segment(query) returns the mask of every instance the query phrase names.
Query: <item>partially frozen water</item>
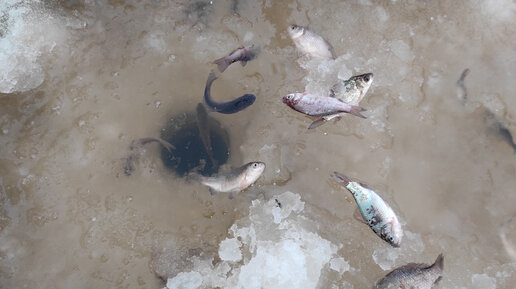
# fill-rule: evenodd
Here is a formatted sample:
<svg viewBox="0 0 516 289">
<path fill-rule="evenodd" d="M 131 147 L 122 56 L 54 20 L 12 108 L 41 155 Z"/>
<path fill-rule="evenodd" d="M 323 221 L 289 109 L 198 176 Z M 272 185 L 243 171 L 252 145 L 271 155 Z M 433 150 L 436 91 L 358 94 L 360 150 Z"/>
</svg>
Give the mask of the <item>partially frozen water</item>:
<svg viewBox="0 0 516 289">
<path fill-rule="evenodd" d="M 437 288 L 513 288 L 516 283 L 516 177 L 516 88 L 513 84 L 516 77 L 516 4 L 509 0 L 477 1 L 296 1 L 204 0 L 138 1 L 59 0 L 49 1 L 4 0 L 0 2 L 0 288 L 291 288 L 369 288 L 390 270 L 410 262 L 431 264 L 441 252 L 444 256 L 444 275 Z M 236 167 L 253 160 L 267 162 L 267 170 L 254 186 L 231 201 L 224 195 L 211 196 L 206 188 L 176 175 L 163 165 L 158 144 L 147 144 L 130 177 L 123 174 L 131 140 L 143 137 L 159 137 L 169 118 L 193 111 L 202 98 L 209 71 L 216 68 L 211 62 L 238 47 L 252 44 L 260 47 L 260 55 L 244 67 L 233 63 L 214 84 L 211 91 L 219 102 L 250 92 L 258 96 L 254 105 L 233 115 L 210 114 L 230 136 L 228 166 Z M 307 128 L 312 120 L 288 108 L 280 100 L 286 93 L 306 91 L 324 94 L 338 80 L 373 71 L 374 83 L 362 102 L 367 120 L 347 115 L 308 132 Z M 359 179 L 380 192 L 393 207 L 404 224 L 405 236 L 400 248 L 392 248 L 351 216 L 356 205 L 350 194 L 328 179 L 334 170 Z M 299 57 L 286 29 L 292 24 L 307 25 L 331 42 L 338 57 L 334 62 Z M 462 104 L 455 84 L 466 67 L 471 71 L 464 81 L 468 95 Z"/>
</svg>

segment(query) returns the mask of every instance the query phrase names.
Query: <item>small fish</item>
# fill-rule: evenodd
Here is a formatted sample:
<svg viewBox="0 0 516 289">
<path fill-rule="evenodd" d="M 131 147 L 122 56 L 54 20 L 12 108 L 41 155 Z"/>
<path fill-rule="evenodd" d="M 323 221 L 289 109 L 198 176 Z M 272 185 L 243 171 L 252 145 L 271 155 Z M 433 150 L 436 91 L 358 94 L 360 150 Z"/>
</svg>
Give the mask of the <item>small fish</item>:
<svg viewBox="0 0 516 289">
<path fill-rule="evenodd" d="M 293 109 L 310 116 L 317 116 L 330 119 L 336 117 L 335 115 L 341 113 L 348 113 L 363 118 L 367 118 L 359 112 L 366 110 L 358 106 L 350 105 L 336 98 L 325 96 L 318 96 L 305 92 L 303 93 L 294 93 L 288 94 L 283 97 L 283 102 Z M 318 118 L 309 128 L 313 128 L 314 123 L 320 121 Z"/>
<path fill-rule="evenodd" d="M 459 79 L 456 83 L 457 87 L 457 96 L 459 100 L 460 100 L 462 104 L 465 104 L 467 100 L 467 91 L 465 86 L 464 81 L 467 75 L 468 75 L 470 71 L 467 67 L 462 73 Z"/>
<path fill-rule="evenodd" d="M 432 265 L 410 263 L 395 269 L 377 282 L 373 289 L 431 289 L 441 278 L 443 270 L 443 256 L 441 253 Z"/>
<path fill-rule="evenodd" d="M 146 137 L 147 138 L 142 138 L 134 140 L 130 144 L 129 148 L 131 152 L 125 160 L 124 171 L 125 175 L 130 176 L 135 169 L 135 163 L 140 157 L 143 153 L 143 147 L 147 144 L 153 142 L 157 142 L 166 148 L 170 153 L 172 149 L 176 149 L 173 145 L 166 141 L 160 138 Z"/>
<path fill-rule="evenodd" d="M 358 105 L 365 95 L 370 87 L 373 81 L 373 73 L 367 73 L 360 75 L 352 76 L 351 78 L 337 82 L 330 90 L 330 96 L 337 98 L 349 104 Z"/>
<path fill-rule="evenodd" d="M 332 178 L 342 186 L 351 192 L 365 221 L 376 234 L 394 247 L 399 247 L 403 236 L 403 231 L 396 215 L 389 205 L 376 193 L 372 190 L 361 184 L 353 181 L 348 177 L 337 172 L 333 172 Z"/>
<path fill-rule="evenodd" d="M 218 69 L 221 73 L 225 71 L 231 64 L 235 62 L 240 61 L 242 66 L 246 66 L 247 62 L 255 58 L 258 52 L 254 45 L 244 46 L 238 48 L 234 50 L 226 56 L 218 59 L 212 63 L 217 64 Z"/>
<path fill-rule="evenodd" d="M 209 157 L 212 163 L 211 162 L 213 168 L 218 164 L 214 156 L 213 149 L 211 143 L 211 135 L 207 111 L 202 103 L 198 103 L 196 110 L 197 114 L 197 124 L 200 138 Z"/>
<path fill-rule="evenodd" d="M 191 175 L 192 177 L 210 188 L 210 192 L 213 196 L 219 192 L 224 192 L 229 193 L 229 198 L 232 199 L 234 194 L 236 194 L 250 186 L 261 176 L 265 168 L 265 163 L 261 162 L 250 162 L 238 168 L 237 168 L 226 174 L 220 174 L 214 177 L 207 177 L 196 174 Z"/>
<path fill-rule="evenodd" d="M 323 38 L 314 32 L 305 27 L 296 25 L 290 25 L 288 28 L 288 32 L 296 46 L 299 51 L 306 55 L 316 58 L 331 59 L 336 59 L 335 54 L 332 46 Z"/>
<path fill-rule="evenodd" d="M 204 95 L 205 102 L 210 109 L 216 112 L 227 114 L 232 114 L 240 111 L 248 107 L 254 103 L 256 96 L 252 94 L 246 94 L 235 99 L 234 100 L 222 103 L 215 102 L 211 97 L 210 92 L 212 83 L 218 78 L 214 75 L 213 70 L 209 75 L 206 83 Z"/>
</svg>

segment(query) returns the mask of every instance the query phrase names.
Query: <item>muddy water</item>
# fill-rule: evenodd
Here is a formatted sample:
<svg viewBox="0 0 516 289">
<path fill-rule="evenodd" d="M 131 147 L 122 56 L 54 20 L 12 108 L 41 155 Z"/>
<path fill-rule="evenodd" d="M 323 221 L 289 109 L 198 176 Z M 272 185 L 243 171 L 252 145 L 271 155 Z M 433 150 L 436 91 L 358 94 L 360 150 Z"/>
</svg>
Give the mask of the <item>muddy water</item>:
<svg viewBox="0 0 516 289">
<path fill-rule="evenodd" d="M 338 254 L 346 259 L 353 269 L 340 275 L 329 271 L 319 283 L 322 288 L 368 288 L 389 269 L 407 262 L 430 262 L 442 251 L 445 257 L 445 272 L 439 288 L 513 288 L 515 264 L 499 236 L 502 225 L 509 245 L 516 243 L 513 221 L 507 221 L 515 214 L 516 158 L 510 143 L 492 124 L 494 120 L 515 135 L 515 63 L 515 5 L 511 1 L 469 2 L 463 6 L 437 1 L 431 3 L 356 1 L 239 1 L 98 1 L 59 1 L 31 7 L 37 15 L 52 15 L 51 20 L 41 22 L 45 33 L 28 33 L 26 38 L 10 36 L 29 52 L 40 51 L 35 61 L 44 71 L 42 84 L 27 91 L 0 94 L 0 288 L 163 288 L 150 267 L 151 256 L 165 246 L 214 249 L 234 220 L 246 215 L 250 200 L 289 190 L 301 194 L 311 217 L 320 223 L 319 235 L 342 246 Z M 148 145 L 132 176 L 123 175 L 123 159 L 133 138 L 157 136 L 169 117 L 194 109 L 201 100 L 208 72 L 215 67 L 209 63 L 242 44 L 260 45 L 262 54 L 244 68 L 234 63 L 213 86 L 212 93 L 220 101 L 247 93 L 257 94 L 256 103 L 235 115 L 212 115 L 229 131 L 231 143 L 229 164 L 236 166 L 255 159 L 269 161 L 266 173 L 254 188 L 231 201 L 225 195 L 210 196 L 206 188 L 179 178 L 163 166 L 157 144 Z M 292 91 L 323 90 L 338 79 L 365 72 L 375 73 L 373 85 L 361 106 L 367 108 L 368 120 L 350 117 L 307 132 L 310 120 L 281 104 L 281 96 Z M 341 171 L 381 190 L 399 212 L 408 236 L 409 254 L 394 253 L 351 217 L 355 206 L 349 194 L 328 180 L 332 170 Z M 332 43 L 339 58 L 333 63 L 322 63 L 299 58 L 285 30 L 290 23 L 309 25 Z M 455 82 L 466 67 L 472 70 L 465 81 L 469 97 L 464 105 L 458 100 Z"/>
</svg>

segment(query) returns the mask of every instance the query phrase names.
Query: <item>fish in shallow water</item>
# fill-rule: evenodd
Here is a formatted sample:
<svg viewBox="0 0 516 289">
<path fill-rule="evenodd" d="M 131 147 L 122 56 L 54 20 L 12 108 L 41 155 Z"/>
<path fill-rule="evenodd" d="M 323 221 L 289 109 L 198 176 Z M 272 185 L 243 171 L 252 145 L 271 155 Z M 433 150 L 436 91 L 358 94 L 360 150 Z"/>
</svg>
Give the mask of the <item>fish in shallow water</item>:
<svg viewBox="0 0 516 289">
<path fill-rule="evenodd" d="M 432 265 L 411 263 L 397 268 L 389 273 L 377 282 L 373 289 L 430 289 L 440 280 L 443 270 L 443 256 L 441 253 Z"/>
<path fill-rule="evenodd" d="M 377 235 L 394 247 L 399 247 L 403 236 L 403 231 L 396 215 L 389 205 L 376 193 L 364 185 L 354 181 L 344 175 L 334 171 L 332 178 L 342 186 L 352 193 L 364 220 Z"/>
<path fill-rule="evenodd" d="M 337 98 L 349 104 L 358 105 L 365 95 L 370 87 L 373 81 L 373 73 L 368 73 L 360 75 L 353 76 L 346 80 L 342 80 L 336 83 L 330 90 L 330 96 Z"/>
<path fill-rule="evenodd" d="M 132 141 L 129 147 L 131 152 L 125 160 L 124 171 L 125 175 L 130 176 L 134 172 L 135 168 L 135 163 L 140 157 L 144 151 L 144 146 L 149 143 L 156 142 L 160 143 L 163 146 L 170 152 L 176 148 L 172 144 L 160 138 L 148 137 L 144 138 L 137 139 Z"/>
<path fill-rule="evenodd" d="M 221 73 L 225 71 L 231 64 L 235 62 L 240 61 L 241 65 L 244 66 L 257 55 L 258 51 L 253 45 L 250 46 L 240 47 L 234 50 L 226 56 L 218 59 L 212 63 L 217 64 L 218 69 Z"/>
<path fill-rule="evenodd" d="M 213 196 L 219 192 L 224 192 L 229 193 L 229 198 L 232 199 L 234 194 L 236 194 L 252 185 L 262 174 L 265 168 L 265 163 L 261 162 L 250 162 L 236 169 L 234 169 L 228 173 L 222 173 L 214 177 L 210 177 L 194 174 L 192 177 L 210 188 L 210 192 Z"/>
<path fill-rule="evenodd" d="M 327 96 L 320 96 L 305 92 L 303 93 L 294 93 L 288 94 L 283 97 L 283 102 L 293 109 L 310 116 L 317 116 L 322 117 L 311 124 L 309 128 L 313 128 L 313 124 L 321 121 L 321 119 L 337 117 L 335 115 L 342 113 L 348 113 L 363 118 L 367 118 L 359 112 L 366 110 L 358 106 L 354 106 L 341 101 L 339 99 Z"/>
<path fill-rule="evenodd" d="M 200 138 L 209 157 L 210 158 L 212 167 L 215 167 L 217 164 L 214 154 L 211 142 L 211 138 L 210 125 L 208 121 L 208 115 L 206 109 L 202 103 L 198 103 L 196 110 L 197 124 L 198 129 Z"/>
<path fill-rule="evenodd" d="M 235 99 L 231 101 L 220 103 L 214 101 L 211 97 L 210 92 L 212 83 L 218 78 L 215 75 L 212 70 L 210 73 L 206 83 L 204 95 L 205 102 L 208 107 L 213 111 L 225 114 L 231 114 L 236 113 L 248 107 L 254 103 L 256 96 L 252 94 L 246 94 Z"/>
<path fill-rule="evenodd" d="M 288 28 L 288 32 L 291 38 L 299 51 L 306 55 L 317 58 L 330 59 L 335 59 L 335 55 L 334 51 L 332 47 L 325 39 L 309 29 L 305 27 L 296 25 L 290 25 Z"/>
</svg>

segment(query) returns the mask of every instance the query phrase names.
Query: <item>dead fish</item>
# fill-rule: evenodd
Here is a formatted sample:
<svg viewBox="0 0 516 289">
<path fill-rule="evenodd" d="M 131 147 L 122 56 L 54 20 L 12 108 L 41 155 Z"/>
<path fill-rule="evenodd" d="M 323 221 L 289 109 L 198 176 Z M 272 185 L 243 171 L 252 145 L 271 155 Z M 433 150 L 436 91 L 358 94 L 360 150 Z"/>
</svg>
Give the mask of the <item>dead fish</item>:
<svg viewBox="0 0 516 289">
<path fill-rule="evenodd" d="M 254 103 L 256 96 L 252 94 L 246 94 L 235 99 L 234 100 L 222 103 L 217 102 L 212 99 L 210 93 L 212 84 L 217 78 L 213 72 L 210 73 L 206 83 L 204 95 L 205 102 L 208 107 L 213 111 L 225 114 L 232 114 L 240 111 L 248 107 Z"/>
<path fill-rule="evenodd" d="M 235 62 L 240 61 L 241 65 L 244 66 L 248 63 L 247 62 L 255 58 L 259 50 L 253 45 L 248 46 L 243 46 L 238 48 L 234 50 L 226 56 L 218 59 L 212 63 L 217 64 L 218 69 L 221 73 L 225 71 L 231 64 Z"/>
<path fill-rule="evenodd" d="M 305 27 L 296 25 L 290 25 L 288 28 L 288 32 L 290 36 L 295 44 L 298 50 L 302 52 L 302 53 L 311 57 L 327 59 L 336 59 L 335 54 L 333 48 L 325 39 L 314 32 Z"/>
<path fill-rule="evenodd" d="M 199 135 L 201 140 L 208 155 L 212 163 L 212 168 L 216 166 L 217 162 L 214 156 L 213 149 L 211 143 L 211 134 L 209 126 L 208 117 L 207 111 L 202 103 L 198 103 L 196 110 L 197 114 L 197 126 L 199 131 Z"/>
<path fill-rule="evenodd" d="M 443 256 L 441 253 L 432 265 L 411 263 L 397 268 L 389 273 L 377 282 L 373 289 L 431 289 L 441 278 L 443 270 Z"/>
<path fill-rule="evenodd" d="M 330 90 L 329 97 L 334 97 L 341 100 L 346 103 L 353 105 L 359 105 L 359 103 L 363 98 L 367 92 L 372 83 L 373 79 L 373 73 L 367 73 L 361 75 L 353 76 L 347 80 L 340 81 L 333 86 Z M 338 120 L 342 119 L 343 113 L 336 114 L 324 116 L 318 119 L 311 124 L 308 129 L 313 129 L 322 125 L 335 118 Z"/>
<path fill-rule="evenodd" d="M 367 118 L 359 112 L 366 110 L 363 108 L 358 106 L 354 106 L 341 101 L 339 99 L 327 96 L 319 96 L 305 92 L 303 93 L 294 93 L 288 94 L 283 97 L 283 102 L 293 109 L 310 116 L 319 116 L 320 118 L 312 123 L 309 128 L 313 128 L 314 123 L 321 122 L 321 119 L 332 118 L 337 116 L 331 116 L 340 113 L 348 113 L 363 118 Z"/>
<path fill-rule="evenodd" d="M 147 144 L 153 142 L 158 142 L 163 146 L 170 152 L 175 148 L 172 144 L 160 138 L 148 137 L 144 138 L 137 139 L 132 141 L 129 147 L 130 151 L 131 151 L 129 155 L 125 160 L 124 171 L 125 175 L 130 176 L 135 169 L 135 163 L 140 157 L 143 153 L 143 147 Z"/>
<path fill-rule="evenodd" d="M 467 67 L 462 73 L 459 79 L 456 83 L 457 87 L 457 96 L 459 100 L 460 100 L 462 104 L 465 104 L 467 100 L 467 91 L 465 86 L 464 81 L 467 75 L 468 75 L 470 71 Z"/>
<path fill-rule="evenodd" d="M 337 98 L 349 104 L 358 105 L 365 95 L 370 87 L 373 81 L 373 72 L 364 74 L 353 76 L 348 79 L 337 82 L 330 90 L 330 96 Z"/>
<path fill-rule="evenodd" d="M 233 194 L 237 194 L 251 185 L 261 176 L 265 168 L 265 163 L 261 162 L 250 162 L 225 174 L 223 173 L 213 177 L 207 177 L 196 174 L 191 175 L 192 178 L 209 187 L 212 195 L 222 192 L 229 193 L 229 198 L 233 199 Z"/>
<path fill-rule="evenodd" d="M 332 178 L 342 186 L 352 193 L 364 220 L 377 235 L 394 247 L 399 247 L 403 236 L 403 231 L 396 215 L 389 205 L 376 193 L 364 185 L 353 181 L 348 177 L 337 172 L 333 172 Z"/>
</svg>

